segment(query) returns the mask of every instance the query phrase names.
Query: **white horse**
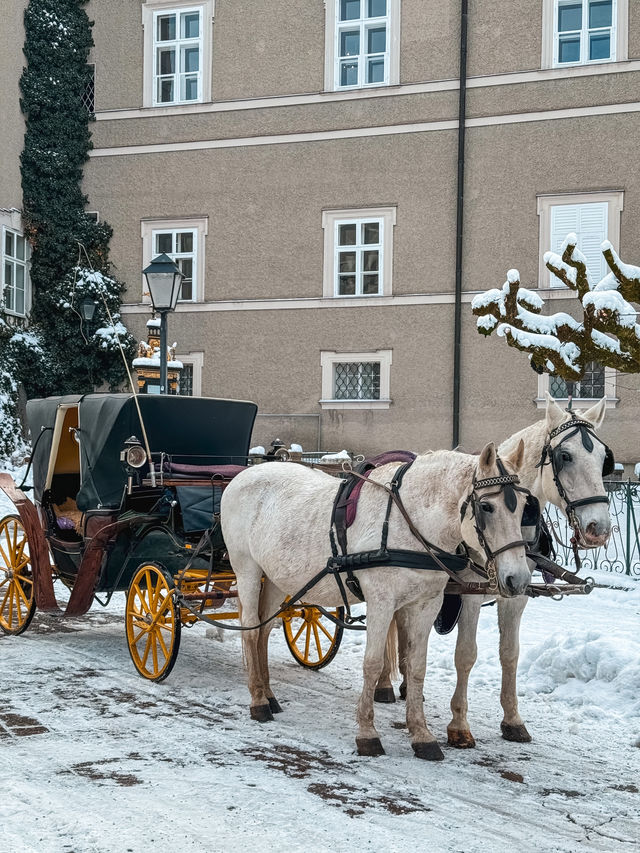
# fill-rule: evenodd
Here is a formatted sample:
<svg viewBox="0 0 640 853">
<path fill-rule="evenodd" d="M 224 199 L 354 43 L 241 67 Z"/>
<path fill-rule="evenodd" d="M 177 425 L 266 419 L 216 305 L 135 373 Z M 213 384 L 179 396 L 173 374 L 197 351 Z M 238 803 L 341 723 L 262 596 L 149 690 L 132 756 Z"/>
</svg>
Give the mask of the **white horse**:
<svg viewBox="0 0 640 853">
<path fill-rule="evenodd" d="M 323 569 L 330 554 L 329 534 L 333 503 L 340 485 L 337 478 L 295 463 L 271 463 L 251 467 L 236 477 L 222 494 L 221 515 L 223 536 L 237 581 L 243 627 L 250 628 L 277 611 L 285 595 L 293 596 Z M 504 490 L 478 481 L 500 476 L 494 444 L 488 444 L 478 457 L 451 451 L 439 451 L 418 456 L 403 478 L 399 494 L 414 525 L 432 544 L 452 554 L 463 541 L 480 553 L 475 516 L 468 508 L 461 521 L 461 506 L 471 496 L 474 513 L 484 515 L 486 544 L 494 552 L 498 586 L 504 597 L 521 594 L 531 579 L 521 538 L 520 521 L 525 499 L 523 494 L 515 491 L 517 506 L 508 508 Z M 429 630 L 439 610 L 448 576 L 444 571 L 377 566 L 355 572 L 367 604 L 366 647 L 363 668 L 363 687 L 357 710 L 358 732 L 356 742 L 359 754 L 375 756 L 384 752 L 374 724 L 373 703 L 374 689 L 383 667 L 386 637 L 394 613 L 409 643 L 406 659 L 407 691 L 406 719 L 415 755 L 430 760 L 442 759 L 442 753 L 425 720 L 422 697 Z M 271 624 L 244 633 L 252 718 L 265 722 L 281 709 L 270 688 L 267 645 Z M 355 521 L 349 529 L 349 554 L 379 549 L 388 496 L 379 486 L 364 484 Z M 424 551 L 394 504 L 389 519 L 388 548 Z M 332 608 L 344 603 L 335 578 L 329 575 L 320 580 L 304 597 L 306 602 Z M 398 465 L 393 463 L 374 469 L 369 478 L 383 485 L 392 481 Z M 508 471 L 518 471 L 525 451 L 520 444 L 502 460 Z"/>
<path fill-rule="evenodd" d="M 571 422 L 571 415 L 562 409 L 549 396 L 545 418 L 507 438 L 499 447 L 499 454 L 507 455 L 524 441 L 524 458 L 519 474 L 521 484 L 537 498 L 542 509 L 548 501 L 566 513 L 568 502 L 580 504 L 572 508 L 574 531 L 579 545 L 584 548 L 595 548 L 606 544 L 612 529 L 603 481 L 604 445 L 595 440 L 590 451 L 583 444 L 581 431 L 572 434 L 572 429 L 558 429 Z M 519 655 L 519 632 L 522 614 L 529 598 L 525 596 L 505 598 L 499 595 L 497 602 L 499 629 L 499 651 L 502 670 L 501 702 L 504 714 L 501 724 L 502 735 L 507 741 L 528 742 L 531 737 L 519 713 L 516 686 L 516 674 Z M 481 605 L 493 598 L 477 595 L 463 595 L 455 654 L 457 685 L 451 701 L 452 719 L 447 728 L 449 744 L 459 748 L 474 747 L 475 743 L 467 718 L 468 705 L 467 694 L 469 676 L 477 657 L 476 632 Z M 579 418 L 598 430 L 604 419 L 606 402 L 602 400 L 585 412 L 579 414 Z M 394 701 L 387 660 L 377 690 L 384 701 Z M 403 659 L 406 642 L 402 628 L 398 626 L 401 673 L 406 669 Z M 554 465 L 562 465 L 561 471 L 555 473 L 549 457 L 555 448 L 561 457 Z M 403 696 L 406 689 L 404 681 L 399 690 Z M 602 498 L 594 503 L 590 500 L 593 496 Z M 558 492 L 558 480 L 565 497 Z"/>
</svg>

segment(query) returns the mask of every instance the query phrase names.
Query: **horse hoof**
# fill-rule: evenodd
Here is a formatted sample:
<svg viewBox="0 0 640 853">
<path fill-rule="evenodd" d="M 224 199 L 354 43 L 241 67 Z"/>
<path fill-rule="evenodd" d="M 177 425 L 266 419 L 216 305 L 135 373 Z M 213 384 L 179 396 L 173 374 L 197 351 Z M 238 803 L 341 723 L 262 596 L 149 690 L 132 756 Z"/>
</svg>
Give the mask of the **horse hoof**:
<svg viewBox="0 0 640 853">
<path fill-rule="evenodd" d="M 460 749 L 474 748 L 476 745 L 475 739 L 469 730 L 459 730 L 447 729 L 448 739 L 448 744 L 453 747 Z"/>
<path fill-rule="evenodd" d="M 374 692 L 374 701 L 380 703 L 395 703 L 396 699 L 393 687 L 386 687 L 382 688 L 376 688 Z"/>
<path fill-rule="evenodd" d="M 273 715 L 269 704 L 263 704 L 265 705 L 253 706 L 250 707 L 250 715 L 252 719 L 261 722 L 273 721 Z"/>
<path fill-rule="evenodd" d="M 400 697 L 402 700 L 406 700 L 407 690 L 407 685 L 405 681 L 403 681 L 400 686 L 399 689 Z"/>
<path fill-rule="evenodd" d="M 435 761 L 439 761 L 444 759 L 444 755 L 437 742 L 435 741 L 428 742 L 421 742 L 411 743 L 416 757 L 424 760 Z"/>
<path fill-rule="evenodd" d="M 524 725 L 512 725 L 502 722 L 501 725 L 502 736 L 505 740 L 513 742 L 524 743 L 531 742 L 532 738 Z"/>
<path fill-rule="evenodd" d="M 272 714 L 281 713 L 283 709 L 282 708 L 275 697 L 269 697 L 268 702 L 269 708 Z"/>
<path fill-rule="evenodd" d="M 372 757 L 386 754 L 379 738 L 356 738 L 356 742 L 358 755 L 365 756 L 370 756 Z"/>
</svg>

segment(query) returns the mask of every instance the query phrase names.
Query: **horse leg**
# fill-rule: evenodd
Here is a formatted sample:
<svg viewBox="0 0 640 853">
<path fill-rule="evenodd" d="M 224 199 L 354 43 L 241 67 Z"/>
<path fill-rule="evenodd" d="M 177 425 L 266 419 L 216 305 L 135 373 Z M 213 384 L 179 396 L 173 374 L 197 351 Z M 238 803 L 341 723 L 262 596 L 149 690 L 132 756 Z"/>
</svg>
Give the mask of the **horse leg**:
<svg viewBox="0 0 640 853">
<path fill-rule="evenodd" d="M 457 627 L 458 631 L 455 653 L 455 663 L 457 675 L 457 684 L 450 705 L 453 716 L 447 728 L 448 740 L 449 745 L 459 748 L 470 748 L 475 747 L 475 742 L 467 720 L 468 702 L 468 686 L 469 676 L 477 657 L 477 646 L 476 641 L 477 627 L 481 604 L 480 596 L 465 596 L 463 600 L 463 605 Z"/>
<path fill-rule="evenodd" d="M 504 739 L 517 742 L 531 742 L 531 737 L 519 715 L 516 685 L 516 678 L 519 653 L 519 631 L 522 614 L 527 603 L 527 596 L 517 596 L 513 598 L 498 598 L 499 643 L 500 659 L 502 671 L 501 703 L 504 713 L 504 717 L 501 726 L 502 735 Z"/>
<path fill-rule="evenodd" d="M 375 756 L 384 754 L 384 750 L 374 724 L 374 697 L 375 687 L 384 666 L 385 645 L 393 613 L 392 605 L 385 603 L 368 601 L 366 643 L 363 667 L 363 689 L 358 703 L 356 716 L 358 727 L 358 733 L 356 737 L 357 750 L 359 755 Z"/>
<path fill-rule="evenodd" d="M 402 681 L 399 688 L 400 698 L 406 701 L 407 691 L 407 657 L 408 641 L 404 625 L 400 625 L 396 619 L 398 642 L 398 665 L 399 671 L 402 676 Z"/>
<path fill-rule="evenodd" d="M 394 616 L 391 622 L 387 636 L 385 648 L 384 663 L 382 672 L 376 686 L 374 693 L 374 701 L 381 703 L 395 703 L 396 699 L 391 679 L 392 674 L 394 670 L 397 677 L 397 630 Z"/>
<path fill-rule="evenodd" d="M 267 696 L 262 668 L 259 647 L 260 629 L 243 631 L 243 646 L 248 675 L 248 685 L 251 696 L 250 714 L 252 718 L 262 723 L 273 719 Z M 262 571 L 253 560 L 243 555 L 242 560 L 234 560 L 232 564 L 236 573 L 241 623 L 244 628 L 259 624 L 259 609 Z M 237 565 L 242 566 L 242 571 L 238 571 Z"/>
<path fill-rule="evenodd" d="M 442 760 L 444 756 L 434 736 L 428 728 L 424 714 L 423 695 L 424 682 L 426 671 L 428 636 L 442 602 L 442 596 L 438 596 L 435 600 L 420 600 L 407 605 L 399 610 L 396 615 L 399 628 L 407 639 L 406 652 L 406 718 L 412 745 L 416 757 L 428 760 Z"/>
<path fill-rule="evenodd" d="M 264 685 L 269 707 L 272 713 L 280 713 L 282 709 L 270 687 L 270 681 L 268 659 L 268 643 L 270 634 L 275 623 L 274 619 L 266 625 L 260 628 L 258 643 L 259 664 L 261 669 L 262 679 Z M 284 596 L 277 586 L 266 577 L 262 586 L 259 609 L 260 621 L 264 621 L 278 611 Z"/>
</svg>

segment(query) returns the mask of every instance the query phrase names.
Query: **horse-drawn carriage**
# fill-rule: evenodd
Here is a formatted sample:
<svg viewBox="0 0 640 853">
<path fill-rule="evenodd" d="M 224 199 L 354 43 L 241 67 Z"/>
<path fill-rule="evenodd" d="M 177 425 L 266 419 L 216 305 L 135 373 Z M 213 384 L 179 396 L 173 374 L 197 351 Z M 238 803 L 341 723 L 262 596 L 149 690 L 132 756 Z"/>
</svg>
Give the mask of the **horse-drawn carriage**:
<svg viewBox="0 0 640 853">
<path fill-rule="evenodd" d="M 143 677 L 159 682 L 170 673 L 179 649 L 181 628 L 215 612 L 216 622 L 232 623 L 237 617 L 235 577 L 228 560 L 218 521 L 221 492 L 252 459 L 247 454 L 257 408 L 254 403 L 234 400 L 122 394 L 95 394 L 31 400 L 27 405 L 27 418 L 33 442 L 32 454 L 34 505 L 8 474 L 0 474 L 0 485 L 19 511 L 0 520 L 0 627 L 5 633 L 19 634 L 27 629 L 36 609 L 65 618 L 85 614 L 94 601 L 106 606 L 114 592 L 127 591 L 125 616 L 127 643 L 135 667 Z M 316 669 L 328 664 L 339 647 L 343 628 L 317 608 L 299 603 L 281 613 L 286 642 L 294 658 L 303 666 Z M 65 610 L 61 610 L 54 591 L 55 580 L 71 590 Z M 340 620 L 341 607 L 330 612 Z"/>
</svg>

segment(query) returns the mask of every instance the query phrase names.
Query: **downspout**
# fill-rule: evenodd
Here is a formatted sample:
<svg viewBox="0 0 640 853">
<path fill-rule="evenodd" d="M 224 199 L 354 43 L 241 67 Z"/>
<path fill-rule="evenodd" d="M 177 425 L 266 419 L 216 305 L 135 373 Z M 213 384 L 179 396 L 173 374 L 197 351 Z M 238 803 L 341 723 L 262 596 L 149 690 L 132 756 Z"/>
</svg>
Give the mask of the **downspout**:
<svg viewBox="0 0 640 853">
<path fill-rule="evenodd" d="M 455 307 L 454 312 L 454 348 L 453 371 L 453 421 L 452 448 L 458 447 L 460 441 L 460 400 L 462 289 L 463 222 L 464 198 L 465 136 L 466 108 L 466 84 L 468 0 L 461 0 L 460 39 L 459 104 L 458 129 L 457 192 L 456 233 Z"/>
</svg>

